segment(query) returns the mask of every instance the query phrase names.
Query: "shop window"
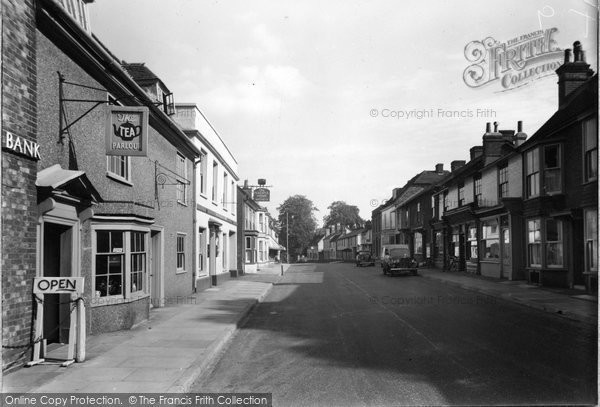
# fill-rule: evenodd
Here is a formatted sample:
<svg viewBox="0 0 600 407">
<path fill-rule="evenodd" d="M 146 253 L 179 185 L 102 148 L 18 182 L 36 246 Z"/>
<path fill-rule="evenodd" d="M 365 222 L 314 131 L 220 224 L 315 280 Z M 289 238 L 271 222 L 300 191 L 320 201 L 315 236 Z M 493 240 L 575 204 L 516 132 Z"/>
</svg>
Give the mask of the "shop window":
<svg viewBox="0 0 600 407">
<path fill-rule="evenodd" d="M 453 235 L 452 236 L 452 243 L 454 256 L 458 258 L 460 255 L 460 239 L 458 231 L 454 231 Z"/>
<path fill-rule="evenodd" d="M 130 237 L 131 243 L 130 242 L 131 258 L 131 276 L 130 281 L 131 287 L 130 291 L 133 292 L 143 291 L 145 289 L 146 275 L 146 250 L 145 233 L 135 231 L 130 233 Z"/>
<path fill-rule="evenodd" d="M 499 167 L 498 182 L 499 182 L 498 189 L 498 194 L 499 198 L 503 198 L 508 196 L 508 166 L 506 165 L 500 168 Z"/>
<path fill-rule="evenodd" d="M 562 267 L 564 263 L 563 254 L 563 244 L 562 221 L 553 219 L 546 219 L 546 226 L 545 236 L 546 244 L 546 263 L 548 267 Z"/>
<path fill-rule="evenodd" d="M 466 252 L 467 256 L 467 259 L 476 260 L 478 257 L 477 233 L 477 226 L 469 226 L 468 230 L 467 243 L 467 248 Z"/>
<path fill-rule="evenodd" d="M 131 171 L 130 173 L 131 164 L 130 157 L 126 156 L 107 156 L 107 175 L 113 178 L 116 178 L 124 181 L 131 182 Z"/>
<path fill-rule="evenodd" d="M 585 232 L 584 230 L 585 237 L 585 267 L 587 272 L 591 271 L 598 272 L 598 254 L 597 250 L 598 244 L 598 210 L 585 210 Z"/>
<path fill-rule="evenodd" d="M 583 124 L 583 132 L 584 174 L 584 181 L 586 182 L 596 180 L 598 176 L 598 142 L 597 123 L 596 119 L 585 120 Z"/>
<path fill-rule="evenodd" d="M 176 266 L 178 271 L 185 271 L 185 238 L 186 238 L 185 234 L 178 233 L 176 239 Z"/>
<path fill-rule="evenodd" d="M 124 240 L 124 232 L 120 231 L 98 231 L 96 237 L 95 287 L 96 295 L 100 297 L 118 295 L 123 295 L 123 275 L 125 267 L 125 261 L 124 257 L 125 253 Z"/>
<path fill-rule="evenodd" d="M 176 184 L 177 191 L 177 202 L 184 204 L 187 204 L 187 161 L 185 157 L 178 153 L 177 152 L 176 159 L 177 185 Z"/>
<path fill-rule="evenodd" d="M 527 221 L 527 247 L 528 265 L 535 267 L 541 267 L 542 259 L 541 249 L 542 245 L 541 234 L 541 219 L 533 219 Z"/>
<path fill-rule="evenodd" d="M 482 241 L 483 259 L 499 259 L 500 255 L 499 230 L 498 221 L 494 219 L 482 222 Z"/>
<path fill-rule="evenodd" d="M 435 256 L 437 256 L 441 257 L 443 254 L 443 236 L 441 232 L 435 232 Z"/>
<path fill-rule="evenodd" d="M 415 255 L 419 255 L 423 254 L 423 247 L 422 243 L 423 237 L 422 239 L 422 234 L 418 232 L 417 231 L 414 235 L 414 253 Z"/>
<path fill-rule="evenodd" d="M 550 145 L 544 147 L 544 193 L 549 194 L 556 193 L 562 190 L 561 184 L 560 145 Z"/>
<path fill-rule="evenodd" d="M 539 196 L 540 171 L 539 164 L 539 148 L 534 148 L 536 149 L 531 150 L 526 153 L 526 190 L 528 198 L 533 197 Z"/>
</svg>

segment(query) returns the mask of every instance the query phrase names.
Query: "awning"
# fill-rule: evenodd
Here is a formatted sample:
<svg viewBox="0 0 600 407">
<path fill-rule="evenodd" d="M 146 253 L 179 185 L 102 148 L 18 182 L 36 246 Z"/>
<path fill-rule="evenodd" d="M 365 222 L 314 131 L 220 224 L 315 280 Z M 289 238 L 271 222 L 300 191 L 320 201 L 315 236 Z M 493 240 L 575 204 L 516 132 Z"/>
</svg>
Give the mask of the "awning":
<svg viewBox="0 0 600 407">
<path fill-rule="evenodd" d="M 75 198 L 81 201 L 87 201 L 95 203 L 103 201 L 100 195 L 83 171 L 67 170 L 61 168 L 59 164 L 55 164 L 38 172 L 36 181 L 36 185 L 38 189 L 38 200 L 42 200 L 51 196 L 56 197 L 65 196 L 63 197 Z"/>
</svg>

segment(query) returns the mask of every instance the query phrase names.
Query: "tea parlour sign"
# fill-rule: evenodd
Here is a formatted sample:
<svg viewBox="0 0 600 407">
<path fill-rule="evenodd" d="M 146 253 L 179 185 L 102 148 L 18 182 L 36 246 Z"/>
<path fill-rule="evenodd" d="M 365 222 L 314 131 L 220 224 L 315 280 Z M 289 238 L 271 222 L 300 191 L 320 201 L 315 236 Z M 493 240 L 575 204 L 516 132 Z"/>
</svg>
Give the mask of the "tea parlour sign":
<svg viewBox="0 0 600 407">
<path fill-rule="evenodd" d="M 129 156 L 147 156 L 148 132 L 148 107 L 135 107 L 109 106 L 107 110 L 106 129 L 106 155 Z"/>
</svg>

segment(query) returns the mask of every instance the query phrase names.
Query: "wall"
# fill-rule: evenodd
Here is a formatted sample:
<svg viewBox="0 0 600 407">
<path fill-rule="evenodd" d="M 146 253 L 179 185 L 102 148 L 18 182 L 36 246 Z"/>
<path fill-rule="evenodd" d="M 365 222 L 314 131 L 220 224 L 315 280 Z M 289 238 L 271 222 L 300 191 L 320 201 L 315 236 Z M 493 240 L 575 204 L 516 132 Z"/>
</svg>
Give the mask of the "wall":
<svg viewBox="0 0 600 407">
<path fill-rule="evenodd" d="M 32 320 L 32 281 L 36 273 L 36 229 L 37 221 L 36 162 L 3 149 L 2 156 L 2 345 L 29 345 Z M 2 0 L 2 133 L 3 147 L 7 131 L 30 141 L 36 141 L 37 136 L 36 57 L 36 42 L 34 8 L 34 2 L 30 0 L 14 1 Z M 28 349 L 3 349 L 2 355 L 3 371 L 18 366 L 30 357 Z"/>
</svg>

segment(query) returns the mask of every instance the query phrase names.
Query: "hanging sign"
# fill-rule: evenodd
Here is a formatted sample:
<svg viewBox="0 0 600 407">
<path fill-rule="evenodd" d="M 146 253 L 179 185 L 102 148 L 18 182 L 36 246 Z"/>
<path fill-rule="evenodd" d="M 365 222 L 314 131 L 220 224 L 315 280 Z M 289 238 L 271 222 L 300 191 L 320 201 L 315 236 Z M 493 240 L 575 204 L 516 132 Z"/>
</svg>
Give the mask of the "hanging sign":
<svg viewBox="0 0 600 407">
<path fill-rule="evenodd" d="M 253 200 L 258 202 L 260 201 L 264 201 L 266 202 L 270 201 L 270 190 L 266 188 L 258 188 L 253 191 Z"/>
<path fill-rule="evenodd" d="M 84 277 L 34 277 L 33 293 L 38 294 L 64 294 L 83 293 Z"/>
<path fill-rule="evenodd" d="M 147 156 L 148 132 L 148 107 L 135 107 L 109 106 L 107 110 L 106 127 L 106 155 L 129 156 Z"/>
</svg>

